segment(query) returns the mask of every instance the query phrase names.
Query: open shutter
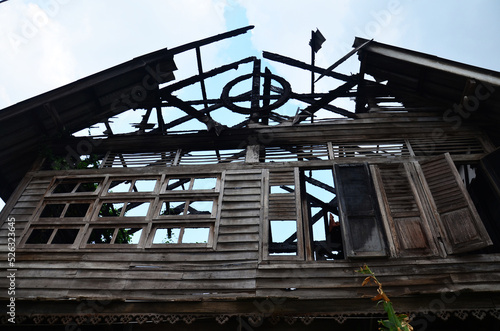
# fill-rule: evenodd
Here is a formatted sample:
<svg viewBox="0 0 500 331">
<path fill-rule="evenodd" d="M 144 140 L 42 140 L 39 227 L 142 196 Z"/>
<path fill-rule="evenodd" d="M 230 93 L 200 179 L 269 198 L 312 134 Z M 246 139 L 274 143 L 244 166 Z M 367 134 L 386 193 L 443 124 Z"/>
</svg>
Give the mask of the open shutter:
<svg viewBox="0 0 500 331">
<path fill-rule="evenodd" d="M 482 222 L 468 194 L 449 153 L 419 163 L 420 164 L 426 184 L 427 183 L 434 209 L 434 213 L 442 232 L 443 240 L 447 253 L 451 254 L 472 251 L 491 245 L 492 243 Z"/>
<path fill-rule="evenodd" d="M 422 256 L 437 255 L 438 251 L 432 235 L 431 229 L 415 186 L 414 179 L 416 175 L 411 164 L 387 164 L 375 166 L 371 166 L 374 173 L 375 185 L 380 193 L 381 212 L 384 214 L 389 226 L 395 251 L 398 256 Z"/>
<path fill-rule="evenodd" d="M 341 227 L 343 233 L 345 250 L 347 257 L 386 256 L 387 252 L 386 245 L 378 210 L 377 201 L 373 187 L 369 170 L 367 164 L 351 164 L 347 165 L 335 165 L 335 180 L 337 191 L 337 195 L 340 201 Z"/>
</svg>

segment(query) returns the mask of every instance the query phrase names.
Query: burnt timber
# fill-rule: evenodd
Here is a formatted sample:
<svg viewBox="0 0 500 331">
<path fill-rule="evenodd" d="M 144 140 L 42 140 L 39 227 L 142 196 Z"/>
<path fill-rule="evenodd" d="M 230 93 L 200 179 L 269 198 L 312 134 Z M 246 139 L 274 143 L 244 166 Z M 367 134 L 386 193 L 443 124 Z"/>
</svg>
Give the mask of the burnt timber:
<svg viewBox="0 0 500 331">
<path fill-rule="evenodd" d="M 362 287 L 363 276 L 354 271 L 366 263 L 374 270 L 399 312 L 410 313 L 414 324 L 438 330 L 444 325 L 500 325 L 500 73 L 356 37 L 352 51 L 326 69 L 278 54 L 264 51 L 263 59 L 282 66 L 319 73 L 318 80 L 332 82 L 329 91 L 298 91 L 284 78 L 273 74 L 258 57 L 250 57 L 206 71 L 200 54 L 205 45 L 244 34 L 254 27 L 250 26 L 176 47 L 154 52 L 9 107 L 0 111 L 0 195 L 7 203 L 0 216 L 1 254 L 9 254 L 10 224 L 15 219 L 16 313 L 19 326 L 38 327 L 124 328 L 126 324 L 137 329 L 205 329 L 236 328 L 245 329 L 320 328 L 333 320 L 338 330 L 372 327 L 384 312 L 369 299 L 377 294 L 375 287 Z M 194 51 L 198 75 L 175 82 L 175 55 Z M 143 117 L 128 133 L 116 133 L 112 122 L 131 109 Z M 336 66 L 357 53 L 360 69 L 355 75 L 336 72 Z M 212 77 L 235 72 L 214 96 L 208 92 Z M 201 98 L 185 99 L 176 92 L 198 85 Z M 75 133 L 101 123 L 106 128 L 100 135 L 84 136 Z M 13 266 L 2 260 L 2 288 L 9 288 L 7 276 Z M 334 103 L 340 99 L 353 101 L 351 109 Z M 10 301 L 6 290 L 0 296 L 3 305 Z M 246 92 L 236 92 L 243 82 L 250 86 Z M 285 108 L 300 105 L 294 115 Z"/>
</svg>

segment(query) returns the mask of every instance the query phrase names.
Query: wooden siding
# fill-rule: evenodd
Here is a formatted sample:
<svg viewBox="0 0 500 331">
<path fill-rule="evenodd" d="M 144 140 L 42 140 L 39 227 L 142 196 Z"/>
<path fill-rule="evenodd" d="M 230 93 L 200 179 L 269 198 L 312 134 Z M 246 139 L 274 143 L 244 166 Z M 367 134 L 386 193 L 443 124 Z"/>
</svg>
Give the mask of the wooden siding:
<svg viewBox="0 0 500 331">
<path fill-rule="evenodd" d="M 433 294 L 445 292 L 500 292 L 500 254 L 447 257 L 409 257 L 391 258 L 367 257 L 358 260 L 308 261 L 295 258 L 291 261 L 262 259 L 263 223 L 265 219 L 267 185 L 279 183 L 266 176 L 271 172 L 290 172 L 298 163 L 271 163 L 235 164 L 163 168 L 82 170 L 57 172 L 45 171 L 30 173 L 25 185 L 19 188 L 18 198 L 4 209 L 3 218 L 16 217 L 16 231 L 19 236 L 39 205 L 52 180 L 53 175 L 68 176 L 76 174 L 92 176 L 115 175 L 143 175 L 157 176 L 165 172 L 175 174 L 222 173 L 221 191 L 218 206 L 214 247 L 199 249 L 134 248 L 100 249 L 54 249 L 38 250 L 17 248 L 16 299 L 23 300 L 41 298 L 49 300 L 72 298 L 101 298 L 123 300 L 193 301 L 216 300 L 253 300 L 268 297 L 282 297 L 292 299 L 355 299 L 374 296 L 375 288 L 361 286 L 362 276 L 353 272 L 367 262 L 383 283 L 388 294 L 394 298 L 406 298 L 422 294 Z M 324 160 L 315 162 L 331 168 L 338 161 Z M 0 238 L 5 253 L 6 233 L 4 223 Z M 398 200 L 389 207 L 395 216 L 399 205 Z M 411 193 L 406 182 L 399 183 L 407 194 Z M 1 277 L 0 286 L 6 285 L 6 277 Z M 416 207 L 410 203 L 408 209 L 413 213 Z M 210 311 L 210 306 L 204 306 L 199 311 Z M 0 266 L 6 269 L 6 261 L 1 261 Z M 5 298 L 5 292 L 0 297 Z"/>
<path fill-rule="evenodd" d="M 368 263 L 370 267 L 376 274 L 380 282 L 384 285 L 384 289 L 391 299 L 409 297 L 423 294 L 446 293 L 455 292 L 458 298 L 460 293 L 475 292 L 500 292 L 500 255 L 476 255 L 467 257 L 440 259 L 442 258 L 424 259 L 399 259 L 350 262 L 341 261 L 329 262 L 280 263 L 259 265 L 257 276 L 257 296 L 282 297 L 293 299 L 343 298 L 347 299 L 362 298 L 370 298 L 376 295 L 376 286 L 360 287 L 365 275 L 355 273 L 364 262 Z"/>
<path fill-rule="evenodd" d="M 244 298 L 273 296 L 305 299 L 328 298 L 332 299 L 368 297 L 373 295 L 375 289 L 361 287 L 361 276 L 354 272 L 364 262 L 368 262 L 392 297 L 403 297 L 420 293 L 469 290 L 473 291 L 500 290 L 500 257 L 496 255 L 478 255 L 460 258 L 380 259 L 359 261 L 273 262 L 269 261 L 259 262 L 259 252 L 263 170 L 239 171 L 228 170 L 223 177 L 223 189 L 216 251 L 172 251 L 162 250 L 146 251 L 142 249 L 110 252 L 106 251 L 72 251 L 50 250 L 43 253 L 19 251 L 16 298 L 27 299 L 100 298 L 159 300 L 198 300 L 202 298 Z M 33 177 L 10 213 L 18 220 L 28 220 L 51 182 L 50 177 Z M 17 223 L 17 230 L 21 231 L 26 221 Z"/>
<path fill-rule="evenodd" d="M 20 191 L 15 193 L 12 198 L 16 201 L 11 201 L 14 207 L 10 208 L 8 203 L 5 207 L 5 210 L 2 214 L 2 222 L 5 220 L 0 229 L 0 252 L 6 252 L 8 231 L 7 230 L 7 218 L 14 218 L 15 220 L 16 238 L 19 238 L 32 216 L 43 197 L 52 179 L 52 176 L 48 177 L 49 176 L 43 176 L 33 178 L 27 177 L 26 179 L 26 187 L 22 183 L 18 189 Z"/>
<path fill-rule="evenodd" d="M 111 250 L 79 250 L 47 249 L 43 254 L 33 251 L 23 253 L 22 249 L 18 249 L 16 298 L 42 298 L 51 299 L 95 297 L 138 299 L 163 299 L 213 297 L 244 297 L 255 294 L 255 278 L 259 253 L 259 231 L 261 215 L 261 205 L 262 169 L 251 172 L 235 171 L 226 171 L 223 177 L 223 188 L 216 250 L 210 249 L 197 250 L 179 249 L 135 249 L 125 248 L 122 253 L 119 248 Z M 34 178 L 26 188 L 10 215 L 22 220 L 31 217 L 43 195 L 49 186 L 51 178 Z M 18 224 L 18 232 L 26 225 L 25 221 Z"/>
</svg>

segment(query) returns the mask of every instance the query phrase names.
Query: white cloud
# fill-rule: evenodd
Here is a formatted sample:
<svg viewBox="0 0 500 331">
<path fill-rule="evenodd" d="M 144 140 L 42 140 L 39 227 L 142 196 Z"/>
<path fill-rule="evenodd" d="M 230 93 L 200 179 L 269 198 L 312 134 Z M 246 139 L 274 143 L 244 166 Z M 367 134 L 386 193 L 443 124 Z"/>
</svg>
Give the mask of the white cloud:
<svg viewBox="0 0 500 331">
<path fill-rule="evenodd" d="M 496 59 L 490 55 L 489 66 L 487 57 L 499 47 L 494 44 L 494 31 L 498 31 L 499 23 L 493 19 L 493 1 L 481 1 L 479 5 L 468 5 L 469 21 L 459 23 L 439 17 L 447 11 L 453 18 L 463 11 L 463 1 L 456 1 L 457 6 L 431 5 L 429 1 L 390 0 L 384 1 L 343 1 L 321 0 L 310 2 L 286 0 L 179 0 L 128 2 L 115 0 L 101 1 L 49 0 L 51 1 L 10 1 L 2 3 L 0 13 L 0 98 L 0 108 L 25 99 L 152 51 L 166 47 L 173 47 L 226 31 L 226 18 L 239 4 L 245 8 L 249 23 L 257 26 L 251 32 L 253 47 L 260 51 L 265 50 L 289 56 L 305 62 L 310 62 L 309 42 L 311 30 L 319 28 L 327 40 L 316 56 L 316 64 L 325 68 L 350 50 L 355 35 L 395 45 L 433 53 L 432 49 L 446 44 L 447 51 L 435 55 L 454 58 L 460 61 L 462 57 L 474 65 L 479 53 L 486 66 L 495 68 Z M 220 65 L 228 59 L 224 52 L 231 52 L 226 41 L 202 48 L 205 71 Z M 310 82 L 309 73 L 276 64 L 277 73 L 289 79 L 297 90 L 308 91 Z M 178 68 L 177 77 L 183 78 L 197 73 L 194 52 L 176 56 Z M 331 78 L 318 82 L 318 90 L 332 89 Z M 354 60 L 352 66 L 346 65 L 342 68 L 346 73 L 358 71 Z M 489 17 L 487 21 L 476 22 L 479 17 Z M 463 40 L 469 41 L 466 48 L 459 44 Z M 437 33 L 442 42 L 432 37 Z M 436 14 L 429 15 L 430 6 Z M 461 26 L 460 35 L 454 32 Z M 51 7 L 46 3 L 59 4 Z"/>
<path fill-rule="evenodd" d="M 221 13 L 225 4 L 214 0 L 160 1 L 148 0 L 139 2 L 107 1 L 88 1 L 52 0 L 57 6 L 47 7 L 42 0 L 39 5 L 34 1 L 30 1 L 26 4 L 16 1 L 3 3 L 0 13 L 0 48 L 4 51 L 0 52 L 0 87 L 4 94 L 0 98 L 0 109 L 6 107 L 12 102 L 18 102 L 46 91 L 150 52 L 166 47 L 174 47 L 192 41 L 211 36 L 225 31 L 225 22 Z M 194 54 L 186 57 L 179 56 L 176 62 L 185 75 L 197 73 L 192 61 Z M 203 51 L 204 65 L 208 68 L 218 61 L 218 47 L 205 47 Z"/>
</svg>

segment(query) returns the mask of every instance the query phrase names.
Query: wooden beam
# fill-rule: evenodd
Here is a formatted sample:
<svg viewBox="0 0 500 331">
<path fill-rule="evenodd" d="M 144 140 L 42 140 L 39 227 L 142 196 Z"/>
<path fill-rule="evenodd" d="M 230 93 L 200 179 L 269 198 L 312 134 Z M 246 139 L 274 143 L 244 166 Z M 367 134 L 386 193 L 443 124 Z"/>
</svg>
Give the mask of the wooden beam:
<svg viewBox="0 0 500 331">
<path fill-rule="evenodd" d="M 260 115 L 260 94 L 261 62 L 259 59 L 254 60 L 254 64 L 252 78 L 252 83 L 251 104 L 250 123 L 257 123 L 259 119 Z"/>
<path fill-rule="evenodd" d="M 357 118 L 356 114 L 353 113 L 349 111 L 339 107 L 327 104 L 322 108 L 338 114 L 345 116 L 349 118 Z M 313 98 L 302 97 L 300 94 L 292 93 L 292 98 L 296 99 L 300 101 L 312 104 L 316 102 L 317 101 Z"/>
<path fill-rule="evenodd" d="M 279 62 L 285 64 L 303 69 L 312 71 L 318 73 L 323 73 L 327 76 L 339 79 L 347 82 L 353 80 L 353 76 L 349 76 L 331 71 L 326 73 L 325 74 L 326 69 L 315 66 L 281 55 L 265 51 L 263 53 L 263 57 L 269 60 Z"/>
<path fill-rule="evenodd" d="M 161 106 L 157 106 L 156 108 L 158 127 L 158 129 L 161 133 L 163 136 L 165 133 L 165 125 L 162 113 L 162 108 Z"/>
<path fill-rule="evenodd" d="M 347 82 L 335 89 L 331 91 L 325 96 L 309 106 L 301 112 L 294 117 L 293 125 L 299 123 L 309 116 L 313 116 L 315 112 L 327 106 L 332 101 L 338 97 L 342 96 L 358 83 L 356 80 L 352 80 Z"/>
<path fill-rule="evenodd" d="M 361 49 L 370 43 L 370 42 L 374 40 L 372 39 L 365 42 L 349 52 L 344 56 L 329 67 L 315 80 L 315 82 L 319 81 L 322 78 L 329 72 L 333 71 L 336 67 L 344 62 L 348 59 L 354 54 Z"/>
<path fill-rule="evenodd" d="M 180 99 L 172 95 L 168 95 L 170 96 L 165 96 L 165 99 L 172 105 L 182 110 L 192 117 L 195 118 L 207 126 L 207 131 L 214 129 L 217 135 L 221 133 L 225 126 L 213 120 L 210 116 L 199 111 L 193 107 L 187 104 Z"/>
<path fill-rule="evenodd" d="M 220 34 L 189 43 L 179 46 L 173 48 L 167 51 L 172 54 L 178 54 L 188 50 L 206 45 L 222 40 L 243 34 L 250 30 L 254 28 L 253 24 L 245 27 L 233 30 Z"/>
<path fill-rule="evenodd" d="M 109 122 L 109 119 L 106 119 L 103 121 L 106 127 L 106 131 L 104 132 L 109 136 L 107 137 L 112 136 L 113 136 L 114 133 L 113 132 Z"/>
<path fill-rule="evenodd" d="M 263 93 L 263 108 L 264 108 L 270 105 L 271 89 L 271 72 L 266 66 L 265 71 L 266 76 L 264 80 Z M 261 114 L 261 118 L 262 124 L 267 125 L 269 124 L 269 115 L 270 111 L 266 111 Z"/>
<path fill-rule="evenodd" d="M 196 52 L 198 71 L 200 76 L 204 75 L 203 74 L 202 60 L 201 56 L 201 52 L 200 47 L 196 47 Z M 200 81 L 201 90 L 205 108 L 208 107 L 207 98 L 207 94 L 205 84 L 205 82 L 203 78 L 201 78 Z"/>
<path fill-rule="evenodd" d="M 336 194 L 336 192 L 335 188 L 328 185 L 322 182 L 311 177 L 304 176 L 305 181 L 306 181 L 325 190 L 334 194 Z M 332 174 L 333 176 L 333 173 Z"/>
<path fill-rule="evenodd" d="M 194 84 L 203 80 L 217 75 L 233 69 L 238 69 L 239 65 L 251 62 L 257 58 L 253 57 L 248 57 L 243 59 L 211 70 L 204 73 L 199 74 L 169 85 L 160 89 L 160 96 L 166 95 L 171 93 L 184 87 Z"/>
</svg>

